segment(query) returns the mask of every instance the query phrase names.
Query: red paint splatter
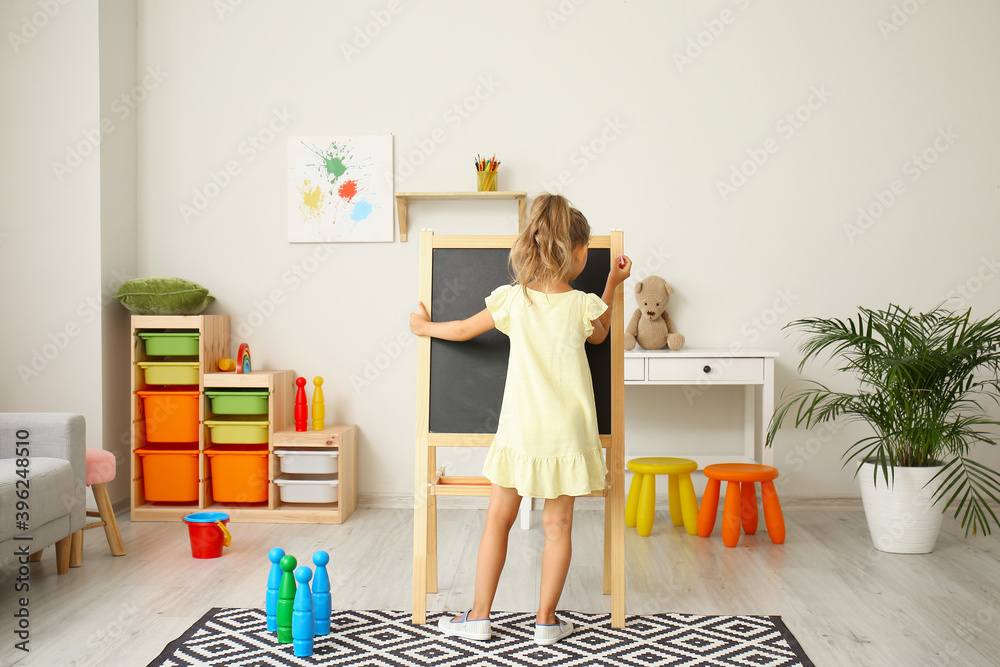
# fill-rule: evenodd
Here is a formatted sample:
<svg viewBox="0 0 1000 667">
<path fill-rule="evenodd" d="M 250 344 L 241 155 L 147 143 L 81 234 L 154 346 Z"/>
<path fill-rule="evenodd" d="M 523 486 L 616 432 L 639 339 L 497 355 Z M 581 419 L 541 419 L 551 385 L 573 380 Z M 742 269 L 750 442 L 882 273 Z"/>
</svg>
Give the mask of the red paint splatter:
<svg viewBox="0 0 1000 667">
<path fill-rule="evenodd" d="M 342 184 L 338 190 L 338 193 L 341 198 L 349 202 L 357 194 L 358 190 L 356 181 L 352 180 L 348 180 Z"/>
</svg>

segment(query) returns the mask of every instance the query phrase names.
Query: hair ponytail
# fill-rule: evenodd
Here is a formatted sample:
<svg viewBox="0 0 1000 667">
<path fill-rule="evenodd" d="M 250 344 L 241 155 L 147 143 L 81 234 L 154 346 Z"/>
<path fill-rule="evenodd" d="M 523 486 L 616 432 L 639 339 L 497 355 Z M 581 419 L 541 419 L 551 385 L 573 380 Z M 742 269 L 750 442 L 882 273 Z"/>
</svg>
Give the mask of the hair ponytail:
<svg viewBox="0 0 1000 667">
<path fill-rule="evenodd" d="M 512 247 L 509 262 L 515 281 L 521 285 L 527 295 L 527 284 L 536 280 L 543 283 L 557 282 L 567 277 L 571 271 L 573 259 L 572 250 L 589 241 L 590 227 L 585 217 L 562 196 L 544 192 L 534 199 L 527 224 Z"/>
</svg>

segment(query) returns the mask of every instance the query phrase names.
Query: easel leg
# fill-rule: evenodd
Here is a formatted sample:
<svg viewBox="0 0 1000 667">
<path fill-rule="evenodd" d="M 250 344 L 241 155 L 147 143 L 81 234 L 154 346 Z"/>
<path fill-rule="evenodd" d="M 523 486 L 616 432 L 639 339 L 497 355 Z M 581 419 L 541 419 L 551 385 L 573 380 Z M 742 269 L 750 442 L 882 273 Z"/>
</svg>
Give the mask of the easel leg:
<svg viewBox="0 0 1000 667">
<path fill-rule="evenodd" d="M 612 308 L 611 343 L 612 351 L 611 386 L 612 390 L 611 425 L 612 442 L 607 451 L 608 466 L 611 476 L 609 493 L 610 499 L 606 495 L 605 516 L 606 526 L 605 543 L 610 545 L 610 559 L 606 553 L 605 562 L 611 564 L 612 628 L 625 628 L 625 497 L 624 492 L 625 466 L 624 391 L 624 327 L 622 285 L 618 285 L 615 290 Z M 617 262 L 617 256 L 623 252 L 623 235 L 621 230 L 612 230 L 610 237 L 611 263 Z M 610 509 L 610 522 L 607 516 Z"/>
<path fill-rule="evenodd" d="M 607 595 L 613 594 L 612 587 L 612 562 L 613 558 L 612 553 L 612 526 L 610 508 L 610 489 L 605 497 L 604 520 L 604 547 L 603 570 L 603 594 Z"/>
<path fill-rule="evenodd" d="M 612 628 L 625 628 L 625 557 L 624 476 L 623 472 L 619 467 L 612 483 L 610 502 L 610 525 L 607 530 L 612 538 L 608 542 L 611 546 L 611 561 Z"/>
<path fill-rule="evenodd" d="M 437 544 L 438 540 L 437 529 L 437 506 L 436 497 L 433 496 L 428 499 L 427 520 L 427 592 L 432 594 L 438 592 L 438 584 L 437 577 L 438 573 L 437 556 Z"/>
<path fill-rule="evenodd" d="M 437 552 L 438 540 L 437 517 L 437 502 L 436 495 L 428 495 L 427 500 L 427 593 L 438 593 L 438 573 Z M 428 447 L 428 472 L 432 480 L 436 469 L 436 448 Z"/>
<path fill-rule="evenodd" d="M 415 499 L 414 528 L 414 544 L 413 601 L 412 620 L 413 624 L 424 624 L 426 620 L 426 603 L 428 572 L 427 565 L 427 509 L 426 490 L 418 489 Z"/>
<path fill-rule="evenodd" d="M 531 497 L 522 497 L 519 513 L 520 513 L 520 528 L 523 530 L 529 530 L 531 522 L 530 516 L 531 506 Z"/>
<path fill-rule="evenodd" d="M 427 593 L 437 593 L 437 497 L 427 498 Z"/>
<path fill-rule="evenodd" d="M 428 495 L 430 491 L 429 482 L 426 476 L 427 447 L 425 443 L 417 443 L 417 481 L 414 494 L 414 532 L 413 555 L 413 587 L 412 620 L 413 624 L 424 624 L 426 620 L 426 601 L 428 577 L 427 559 L 428 539 L 428 520 L 429 512 Z"/>
</svg>

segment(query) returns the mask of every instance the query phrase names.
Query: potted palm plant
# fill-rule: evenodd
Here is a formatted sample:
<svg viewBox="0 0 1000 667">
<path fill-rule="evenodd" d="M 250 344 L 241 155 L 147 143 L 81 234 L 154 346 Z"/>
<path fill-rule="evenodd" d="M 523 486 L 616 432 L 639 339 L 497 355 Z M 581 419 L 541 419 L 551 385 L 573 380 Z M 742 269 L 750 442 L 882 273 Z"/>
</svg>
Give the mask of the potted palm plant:
<svg viewBox="0 0 1000 667">
<path fill-rule="evenodd" d="M 843 456 L 845 463 L 857 462 L 866 519 L 876 548 L 895 553 L 925 553 L 933 550 L 943 513 L 952 507 L 966 534 L 991 533 L 991 524 L 1000 524 L 989 502 L 1000 503 L 1000 473 L 969 458 L 974 444 L 993 445 L 999 423 L 986 408 L 1000 409 L 1000 316 L 996 313 L 983 320 L 972 320 L 970 310 L 955 313 L 939 307 L 923 314 L 891 304 L 886 310 L 859 309 L 857 317 L 849 320 L 812 318 L 793 321 L 784 328 L 804 334 L 798 348 L 803 354 L 798 371 L 822 354 L 838 361 L 838 371 L 854 375 L 859 383 L 855 391 L 837 391 L 814 381 L 782 398 L 769 426 L 766 445 L 771 446 L 778 429 L 787 422 L 808 428 L 828 422 L 865 422 L 873 432 L 850 445 Z M 921 519 L 921 509 L 930 516 Z"/>
</svg>

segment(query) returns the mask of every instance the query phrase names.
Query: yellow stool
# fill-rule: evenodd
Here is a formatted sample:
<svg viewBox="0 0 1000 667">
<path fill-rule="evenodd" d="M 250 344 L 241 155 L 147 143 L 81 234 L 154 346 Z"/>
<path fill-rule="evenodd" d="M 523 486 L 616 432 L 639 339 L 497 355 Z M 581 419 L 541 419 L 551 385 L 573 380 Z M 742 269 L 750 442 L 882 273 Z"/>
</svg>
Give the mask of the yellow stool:
<svg viewBox="0 0 1000 667">
<path fill-rule="evenodd" d="M 667 457 L 648 457 L 629 460 L 627 467 L 634 473 L 630 488 L 626 505 L 626 526 L 637 527 L 637 531 L 640 536 L 650 536 L 654 519 L 656 490 L 655 485 L 655 475 L 660 474 L 668 475 L 668 489 L 669 509 L 672 522 L 676 526 L 684 525 L 690 535 L 698 535 L 698 506 L 690 476 L 691 472 L 697 470 L 697 463 L 690 459 Z"/>
</svg>

